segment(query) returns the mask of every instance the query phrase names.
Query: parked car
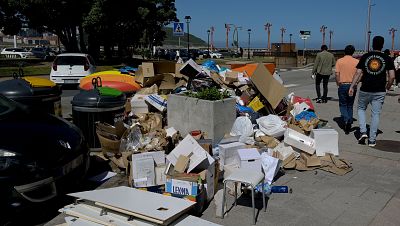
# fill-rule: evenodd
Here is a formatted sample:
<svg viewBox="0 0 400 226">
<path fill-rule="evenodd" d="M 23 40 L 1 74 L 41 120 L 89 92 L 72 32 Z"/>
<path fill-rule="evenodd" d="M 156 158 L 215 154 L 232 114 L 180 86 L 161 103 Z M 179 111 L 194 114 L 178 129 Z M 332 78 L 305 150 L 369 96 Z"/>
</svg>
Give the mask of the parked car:
<svg viewBox="0 0 400 226">
<path fill-rule="evenodd" d="M 55 52 L 50 49 L 51 48 L 41 47 L 35 47 L 31 49 L 31 51 L 35 57 L 45 60 L 48 60 L 55 57 L 56 56 Z"/>
<path fill-rule="evenodd" d="M 57 55 L 52 65 L 50 76 L 50 80 L 58 84 L 79 84 L 80 79 L 95 72 L 96 68 L 93 58 L 90 55 L 81 53 L 66 53 Z"/>
<path fill-rule="evenodd" d="M 0 95 L 0 185 L 0 211 L 1 209 L 0 225 L 3 225 L 4 221 L 9 221 L 14 218 L 24 216 L 20 214 L 35 206 L 42 205 L 48 201 L 50 202 L 60 194 L 67 192 L 65 188 L 74 184 L 78 184 L 86 174 L 89 164 L 89 150 L 81 132 L 77 127 L 63 119 L 46 113 L 32 111 L 20 104 Z"/>
<path fill-rule="evenodd" d="M 23 48 L 5 48 L 1 51 L 1 55 L 3 55 L 7 58 L 27 58 L 32 57 L 34 56 L 32 52 L 30 52 Z"/>
<path fill-rule="evenodd" d="M 214 52 L 210 51 L 210 57 L 216 59 L 220 59 L 225 57 L 220 53 L 218 52 Z"/>
</svg>

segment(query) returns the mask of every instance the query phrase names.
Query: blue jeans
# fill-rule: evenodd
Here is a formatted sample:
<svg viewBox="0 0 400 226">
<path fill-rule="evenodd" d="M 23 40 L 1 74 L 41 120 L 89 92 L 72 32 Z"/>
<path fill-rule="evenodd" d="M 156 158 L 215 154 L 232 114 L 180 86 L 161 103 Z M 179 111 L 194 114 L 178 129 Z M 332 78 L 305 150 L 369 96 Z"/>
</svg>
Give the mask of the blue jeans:
<svg viewBox="0 0 400 226">
<path fill-rule="evenodd" d="M 367 132 L 366 121 L 366 110 L 369 104 L 371 104 L 371 123 L 370 128 L 369 141 L 373 142 L 376 140 L 377 132 L 379 124 L 379 119 L 383 103 L 385 98 L 386 92 L 366 92 L 360 91 L 359 94 L 358 107 L 358 111 L 360 131 L 361 133 L 365 133 Z"/>
<path fill-rule="evenodd" d="M 353 122 L 353 107 L 357 89 L 354 90 L 354 95 L 349 97 L 348 92 L 351 84 L 341 84 L 338 89 L 339 105 L 339 107 L 341 114 L 342 119 L 345 124 L 349 123 L 352 124 Z"/>
</svg>

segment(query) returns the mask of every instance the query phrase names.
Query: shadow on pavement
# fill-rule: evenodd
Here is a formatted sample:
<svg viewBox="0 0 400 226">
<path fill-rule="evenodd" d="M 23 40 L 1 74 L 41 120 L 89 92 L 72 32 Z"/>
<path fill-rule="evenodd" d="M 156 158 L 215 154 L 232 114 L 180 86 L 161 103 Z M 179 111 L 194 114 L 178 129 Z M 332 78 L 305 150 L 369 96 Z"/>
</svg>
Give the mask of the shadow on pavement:
<svg viewBox="0 0 400 226">
<path fill-rule="evenodd" d="M 12 219 L 6 219 L 6 223 L 4 225 L 11 226 L 17 226 L 22 225 L 26 226 L 33 225 L 42 225 L 49 221 L 55 217 L 59 214 L 58 210 L 64 206 L 73 203 L 74 199 L 75 198 L 65 195 L 69 193 L 95 189 L 102 184 L 99 182 L 93 182 L 88 179 L 102 172 L 107 171 L 112 171 L 112 170 L 108 162 L 96 156 L 91 156 L 89 169 L 85 178 L 81 181 L 72 182 L 66 186 L 63 185 L 62 189 L 56 189 L 58 190 L 62 190 L 60 194 L 55 198 L 45 202 L 41 203 L 31 203 L 24 208 L 13 216 L 8 216 Z M 3 225 L 1 219 L 0 218 L 0 225 Z"/>
<path fill-rule="evenodd" d="M 373 148 L 382 151 L 396 153 L 400 153 L 400 148 L 399 150 L 400 145 L 400 141 L 388 140 L 377 140 L 377 143 L 375 147 Z"/>
</svg>

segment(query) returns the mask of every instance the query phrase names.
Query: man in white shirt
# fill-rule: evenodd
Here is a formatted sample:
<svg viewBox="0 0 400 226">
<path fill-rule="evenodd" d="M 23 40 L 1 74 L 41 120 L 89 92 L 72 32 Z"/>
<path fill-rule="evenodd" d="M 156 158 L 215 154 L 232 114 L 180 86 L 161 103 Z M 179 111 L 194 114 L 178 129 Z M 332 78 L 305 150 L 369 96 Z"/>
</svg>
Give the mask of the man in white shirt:
<svg viewBox="0 0 400 226">
<path fill-rule="evenodd" d="M 399 55 L 395 58 L 394 62 L 395 70 L 395 84 L 398 88 L 400 81 L 400 55 Z"/>
</svg>

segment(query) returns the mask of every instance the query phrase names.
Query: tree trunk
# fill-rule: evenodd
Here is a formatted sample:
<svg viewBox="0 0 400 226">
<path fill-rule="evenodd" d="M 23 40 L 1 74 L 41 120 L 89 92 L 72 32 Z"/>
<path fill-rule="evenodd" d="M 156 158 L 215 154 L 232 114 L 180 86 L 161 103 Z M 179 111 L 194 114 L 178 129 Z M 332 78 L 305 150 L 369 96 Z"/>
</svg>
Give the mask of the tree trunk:
<svg viewBox="0 0 400 226">
<path fill-rule="evenodd" d="M 84 34 L 84 30 L 82 26 L 80 25 L 78 26 L 79 34 L 79 43 L 81 52 L 85 53 L 89 52 L 88 51 L 86 47 L 85 39 L 83 38 L 85 38 Z"/>
<path fill-rule="evenodd" d="M 100 56 L 100 45 L 98 41 L 94 35 L 90 35 L 89 33 L 88 40 L 88 53 L 97 61 L 99 60 Z"/>
</svg>

